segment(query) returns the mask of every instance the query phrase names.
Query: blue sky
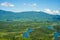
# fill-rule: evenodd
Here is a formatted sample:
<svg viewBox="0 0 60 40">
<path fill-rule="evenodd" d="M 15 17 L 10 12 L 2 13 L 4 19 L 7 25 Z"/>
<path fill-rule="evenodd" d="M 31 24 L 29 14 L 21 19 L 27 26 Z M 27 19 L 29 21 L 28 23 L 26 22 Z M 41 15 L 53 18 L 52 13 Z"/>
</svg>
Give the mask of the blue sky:
<svg viewBox="0 0 60 40">
<path fill-rule="evenodd" d="M 26 11 L 44 11 L 44 10 L 48 12 L 53 12 L 51 11 L 55 12 L 55 10 L 58 14 L 60 10 L 60 0 L 0 0 L 0 10 L 4 10 L 17 12 L 21 11 L 19 12 Z"/>
</svg>

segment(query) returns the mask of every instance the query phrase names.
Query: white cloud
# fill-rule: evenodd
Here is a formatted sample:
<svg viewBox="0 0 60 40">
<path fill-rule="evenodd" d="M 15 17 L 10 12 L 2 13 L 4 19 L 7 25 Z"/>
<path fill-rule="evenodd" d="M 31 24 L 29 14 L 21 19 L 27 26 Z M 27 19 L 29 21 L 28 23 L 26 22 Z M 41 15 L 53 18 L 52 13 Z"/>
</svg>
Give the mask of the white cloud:
<svg viewBox="0 0 60 40">
<path fill-rule="evenodd" d="M 56 10 L 44 9 L 44 12 L 55 15 L 60 15 L 60 14 L 59 10 Z"/>
<path fill-rule="evenodd" d="M 29 4 L 25 3 L 22 5 L 30 7 L 33 9 L 35 10 L 33 11 L 39 12 L 42 10 L 39 10 L 38 5 L 35 3 L 31 3 Z"/>
<path fill-rule="evenodd" d="M 38 5 L 35 3 L 29 4 L 25 3 L 22 5 L 26 6 L 35 7 Z"/>
<path fill-rule="evenodd" d="M 31 3 L 29 4 L 25 3 L 22 5 L 30 7 L 35 10 L 39 11 L 39 8 L 38 8 L 36 3 Z"/>
<path fill-rule="evenodd" d="M 35 7 L 38 5 L 35 3 L 32 4 L 30 4 L 30 6 Z"/>
<path fill-rule="evenodd" d="M 8 7 L 14 7 L 15 5 L 11 3 L 5 2 L 1 3 L 0 4 L 1 6 Z"/>
<path fill-rule="evenodd" d="M 9 5 L 10 7 L 14 7 L 16 5 L 10 4 Z"/>
<path fill-rule="evenodd" d="M 50 9 L 44 9 L 44 12 L 46 12 L 51 14 L 52 13 Z"/>
<path fill-rule="evenodd" d="M 0 4 L 2 6 L 8 6 L 7 2 L 4 2 Z"/>
<path fill-rule="evenodd" d="M 59 13 L 59 10 L 54 10 L 53 13 Z"/>
</svg>

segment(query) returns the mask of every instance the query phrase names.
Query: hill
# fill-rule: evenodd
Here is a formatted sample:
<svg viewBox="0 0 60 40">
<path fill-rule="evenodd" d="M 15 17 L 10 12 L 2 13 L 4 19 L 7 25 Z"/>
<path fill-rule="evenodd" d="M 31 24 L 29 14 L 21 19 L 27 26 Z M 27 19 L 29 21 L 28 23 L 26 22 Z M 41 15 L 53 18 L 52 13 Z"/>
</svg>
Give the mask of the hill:
<svg viewBox="0 0 60 40">
<path fill-rule="evenodd" d="M 0 21 L 59 21 L 60 19 L 60 15 L 52 15 L 41 11 L 39 12 L 32 11 L 24 12 L 16 12 L 18 13 L 8 11 L 0 10 Z"/>
</svg>

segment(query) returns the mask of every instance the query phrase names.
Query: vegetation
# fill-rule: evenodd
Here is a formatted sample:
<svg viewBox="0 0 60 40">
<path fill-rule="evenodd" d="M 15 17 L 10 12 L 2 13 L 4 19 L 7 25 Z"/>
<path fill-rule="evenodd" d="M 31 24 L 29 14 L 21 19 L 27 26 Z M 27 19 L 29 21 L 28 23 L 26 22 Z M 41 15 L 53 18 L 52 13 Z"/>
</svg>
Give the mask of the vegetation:
<svg viewBox="0 0 60 40">
<path fill-rule="evenodd" d="M 60 27 L 59 26 L 57 27 L 58 26 L 54 26 L 58 24 L 58 22 L 46 22 L 48 21 L 44 22 L 36 22 L 38 21 L 31 22 L 33 21 L 27 22 L 21 22 L 17 21 L 13 22 L 15 21 L 11 22 L 9 22 L 3 21 L 5 22 L 1 21 L 0 22 L 0 40 L 54 40 L 54 35 L 53 37 L 55 30 L 56 32 L 55 28 L 56 29 L 59 31 L 60 31 Z M 23 37 L 23 33 L 27 31 L 26 30 L 29 28 L 33 29 L 31 30 L 33 31 L 29 33 L 29 38 L 25 38 Z M 47 28 L 50 26 L 54 27 L 54 29 L 51 29 Z"/>
</svg>

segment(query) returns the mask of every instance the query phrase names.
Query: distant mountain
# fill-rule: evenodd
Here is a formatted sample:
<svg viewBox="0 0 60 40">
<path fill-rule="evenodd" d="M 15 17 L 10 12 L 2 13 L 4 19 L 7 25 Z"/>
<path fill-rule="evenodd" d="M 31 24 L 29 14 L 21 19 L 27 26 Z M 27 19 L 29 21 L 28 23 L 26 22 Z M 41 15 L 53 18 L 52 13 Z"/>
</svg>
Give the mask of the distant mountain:
<svg viewBox="0 0 60 40">
<path fill-rule="evenodd" d="M 32 11 L 24 12 L 19 12 L 17 13 L 8 11 L 0 10 L 0 21 L 60 21 L 60 15 L 52 15 L 41 11 L 39 12 Z"/>
</svg>

